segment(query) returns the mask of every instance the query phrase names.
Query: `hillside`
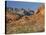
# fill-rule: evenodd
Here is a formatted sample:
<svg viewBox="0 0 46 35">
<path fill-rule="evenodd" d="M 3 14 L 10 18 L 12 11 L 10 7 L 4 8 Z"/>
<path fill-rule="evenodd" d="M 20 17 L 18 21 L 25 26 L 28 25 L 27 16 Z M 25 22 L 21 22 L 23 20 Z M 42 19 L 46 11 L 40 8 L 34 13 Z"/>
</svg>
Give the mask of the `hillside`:
<svg viewBox="0 0 46 35">
<path fill-rule="evenodd" d="M 45 10 L 43 6 L 40 6 L 37 10 L 36 14 L 35 11 L 31 10 L 28 10 L 28 11 L 24 9 L 20 10 L 20 9 L 15 10 L 14 12 L 10 10 L 9 13 L 7 10 L 6 15 L 6 31 L 7 35 L 9 33 L 23 33 L 36 32 L 43 32 L 44 30 L 44 10 Z"/>
</svg>

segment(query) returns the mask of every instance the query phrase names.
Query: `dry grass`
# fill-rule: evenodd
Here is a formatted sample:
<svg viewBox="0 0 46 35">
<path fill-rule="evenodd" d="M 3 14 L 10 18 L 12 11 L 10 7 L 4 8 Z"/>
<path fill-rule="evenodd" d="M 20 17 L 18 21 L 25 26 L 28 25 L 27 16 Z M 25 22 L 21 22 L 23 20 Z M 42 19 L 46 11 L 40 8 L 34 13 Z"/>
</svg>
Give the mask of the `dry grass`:
<svg viewBox="0 0 46 35">
<path fill-rule="evenodd" d="M 17 18 L 16 14 L 9 12 L 6 13 L 6 33 L 23 33 L 36 32 L 40 32 L 44 31 L 44 13 L 43 15 L 44 11 L 44 10 L 41 6 L 41 10 L 40 8 L 39 11 L 37 9 L 37 13 L 31 16 L 24 16 L 19 18 L 21 19 L 17 20 Z M 43 11 L 43 14 L 42 12 Z"/>
</svg>

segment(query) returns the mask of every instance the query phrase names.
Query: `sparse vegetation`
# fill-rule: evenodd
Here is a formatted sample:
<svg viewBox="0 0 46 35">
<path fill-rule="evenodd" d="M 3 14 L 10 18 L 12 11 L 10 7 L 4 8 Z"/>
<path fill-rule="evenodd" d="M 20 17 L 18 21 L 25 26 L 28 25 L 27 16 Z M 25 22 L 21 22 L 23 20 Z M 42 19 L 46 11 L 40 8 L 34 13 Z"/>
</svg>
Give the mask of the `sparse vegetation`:
<svg viewBox="0 0 46 35">
<path fill-rule="evenodd" d="M 6 33 L 8 34 L 8 33 L 30 33 L 30 32 L 41 32 L 44 31 L 44 14 L 43 14 L 45 9 L 43 7 L 41 7 L 37 9 L 37 12 L 36 13 L 34 13 L 36 11 L 30 10 L 30 12 L 28 12 L 28 14 L 26 14 L 27 13 L 27 11 L 25 12 L 25 10 L 22 8 L 21 10 L 17 10 L 17 8 L 15 8 L 15 11 L 12 10 L 12 11 L 10 10 L 10 11 L 6 10 L 6 15 L 5 15 L 6 16 Z M 29 16 L 28 14 L 30 14 Z M 33 12 L 32 12 L 33 11 Z M 25 13 L 24 12 L 25 12 Z M 31 13 L 32 13 L 32 14 Z M 26 15 L 25 14 L 26 14 Z"/>
</svg>

